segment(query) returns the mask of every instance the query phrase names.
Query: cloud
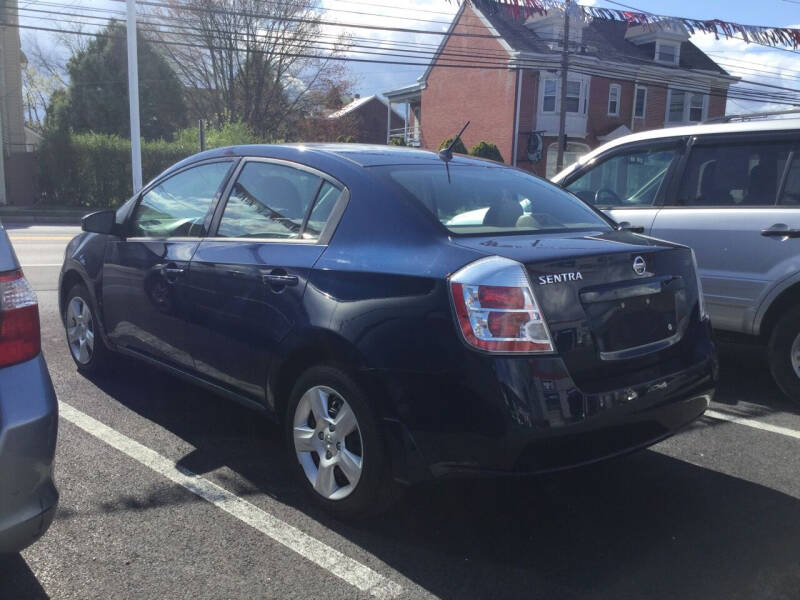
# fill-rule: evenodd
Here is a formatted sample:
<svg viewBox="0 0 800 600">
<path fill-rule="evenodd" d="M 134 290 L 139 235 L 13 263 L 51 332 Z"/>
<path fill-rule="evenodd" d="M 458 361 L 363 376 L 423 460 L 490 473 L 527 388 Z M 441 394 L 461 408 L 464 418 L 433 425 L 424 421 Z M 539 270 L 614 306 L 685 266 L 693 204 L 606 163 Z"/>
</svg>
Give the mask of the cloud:
<svg viewBox="0 0 800 600">
<path fill-rule="evenodd" d="M 716 38 L 711 34 L 696 34 L 691 37 L 691 41 L 731 74 L 741 78 L 740 82 L 731 87 L 731 92 L 744 91 L 756 91 L 766 96 L 778 93 L 790 95 L 796 104 L 800 104 L 800 93 L 769 87 L 774 86 L 800 91 L 800 62 L 795 54 L 776 48 L 771 48 L 737 39 Z M 785 110 L 793 106 L 768 99 L 760 101 L 729 98 L 727 112 L 731 114 L 749 112 Z"/>
</svg>

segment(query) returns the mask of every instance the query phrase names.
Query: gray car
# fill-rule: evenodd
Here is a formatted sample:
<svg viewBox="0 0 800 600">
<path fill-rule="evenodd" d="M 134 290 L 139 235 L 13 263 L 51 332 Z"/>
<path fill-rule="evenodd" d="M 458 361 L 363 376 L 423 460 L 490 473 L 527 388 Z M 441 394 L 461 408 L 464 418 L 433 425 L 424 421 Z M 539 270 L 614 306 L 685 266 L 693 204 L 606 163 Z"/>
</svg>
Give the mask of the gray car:
<svg viewBox="0 0 800 600">
<path fill-rule="evenodd" d="M 771 371 L 776 382 L 789 397 L 800 402 L 800 118 L 700 125 L 658 130 L 626 136 L 605 144 L 555 176 L 552 180 L 636 231 L 690 246 L 695 250 L 706 303 L 715 330 L 723 336 L 754 341 L 767 346 Z"/>
<path fill-rule="evenodd" d="M 58 493 L 54 484 L 53 471 L 58 421 L 58 410 L 56 398 L 46 364 L 41 351 L 38 306 L 36 296 L 22 272 L 5 230 L 0 226 L 0 555 L 18 552 L 40 538 L 52 522 L 58 501 Z"/>
</svg>

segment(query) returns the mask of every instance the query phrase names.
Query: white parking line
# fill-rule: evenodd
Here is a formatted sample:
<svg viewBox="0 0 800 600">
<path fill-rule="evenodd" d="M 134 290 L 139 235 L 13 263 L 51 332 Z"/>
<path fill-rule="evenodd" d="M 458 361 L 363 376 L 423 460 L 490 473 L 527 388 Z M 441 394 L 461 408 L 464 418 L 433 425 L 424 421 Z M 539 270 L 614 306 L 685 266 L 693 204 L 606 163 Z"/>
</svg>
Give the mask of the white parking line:
<svg viewBox="0 0 800 600">
<path fill-rule="evenodd" d="M 399 596 L 403 590 L 401 586 L 362 564 L 237 496 L 231 492 L 188 470 L 177 465 L 157 452 L 122 434 L 66 403 L 60 402 L 60 416 L 97 438 L 247 524 L 310 561 L 315 563 L 351 585 L 379 599 L 390 599 Z"/>
<path fill-rule="evenodd" d="M 792 429 L 737 416 L 712 410 L 706 410 L 705 415 L 712 418 L 726 421 L 750 427 L 784 435 L 793 438 L 800 439 L 800 432 Z"/>
</svg>

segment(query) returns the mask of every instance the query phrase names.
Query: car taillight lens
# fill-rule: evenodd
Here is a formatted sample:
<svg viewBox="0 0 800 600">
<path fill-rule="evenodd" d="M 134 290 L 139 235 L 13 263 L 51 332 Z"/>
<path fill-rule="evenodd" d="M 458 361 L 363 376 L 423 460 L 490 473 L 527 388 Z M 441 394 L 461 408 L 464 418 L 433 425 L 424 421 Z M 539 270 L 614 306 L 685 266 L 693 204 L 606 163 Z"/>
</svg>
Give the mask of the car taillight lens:
<svg viewBox="0 0 800 600">
<path fill-rule="evenodd" d="M 39 354 L 41 348 L 40 339 L 40 329 L 37 299 L 34 292 L 21 270 L 0 273 L 0 367 L 7 366 L 28 360 Z"/>
<path fill-rule="evenodd" d="M 459 327 L 467 343 L 476 348 L 487 351 L 509 353 L 530 353 L 553 352 L 553 346 L 546 322 L 537 303 L 523 264 L 496 255 L 476 261 L 459 270 L 450 277 L 450 291 Z"/>
</svg>

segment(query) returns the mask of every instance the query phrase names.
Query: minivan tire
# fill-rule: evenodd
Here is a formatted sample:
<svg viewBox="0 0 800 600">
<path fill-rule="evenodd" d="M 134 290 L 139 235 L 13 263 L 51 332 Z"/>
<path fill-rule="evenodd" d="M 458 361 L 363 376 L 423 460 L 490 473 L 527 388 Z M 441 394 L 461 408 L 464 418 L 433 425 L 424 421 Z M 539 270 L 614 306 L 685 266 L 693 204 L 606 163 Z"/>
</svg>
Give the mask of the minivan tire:
<svg viewBox="0 0 800 600">
<path fill-rule="evenodd" d="M 112 361 L 113 353 L 105 344 L 99 329 L 98 313 L 87 288 L 82 284 L 75 284 L 68 293 L 64 307 L 63 319 L 67 338 L 68 350 L 79 371 L 85 374 L 95 374 L 107 369 Z M 89 310 L 88 314 L 91 320 L 90 328 L 93 336 L 93 341 L 90 356 L 85 362 L 76 357 L 69 337 L 70 321 L 72 317 L 71 308 L 73 304 L 77 306 L 84 305 Z"/>
<path fill-rule="evenodd" d="M 316 504 L 334 516 L 343 519 L 353 519 L 373 515 L 384 511 L 393 503 L 396 487 L 392 481 L 385 444 L 375 413 L 363 389 L 345 369 L 335 365 L 318 365 L 308 369 L 300 376 L 292 390 L 285 413 L 284 421 L 287 451 L 297 478 Z M 339 499 L 330 499 L 315 490 L 306 469 L 314 470 L 314 466 L 308 462 L 315 452 L 309 452 L 301 460 L 301 452 L 295 445 L 295 426 L 298 418 L 303 419 L 303 407 L 298 408 L 305 394 L 316 388 L 335 391 L 325 403 L 332 404 L 331 399 L 344 400 L 354 414 L 360 435 L 361 473 L 357 483 L 348 495 Z M 318 453 L 314 460 L 318 473 L 321 458 Z M 333 459 L 340 458 L 334 449 Z M 315 438 L 322 435 L 321 431 L 314 434 Z M 320 439 L 320 444 L 327 443 Z"/>
<path fill-rule="evenodd" d="M 784 394 L 794 401 L 800 403 L 800 360 L 798 360 L 798 369 L 793 365 L 792 354 L 793 346 L 796 350 L 796 341 L 800 345 L 800 307 L 795 307 L 785 312 L 774 325 L 769 342 L 768 353 L 770 370 L 775 381 Z"/>
</svg>

